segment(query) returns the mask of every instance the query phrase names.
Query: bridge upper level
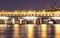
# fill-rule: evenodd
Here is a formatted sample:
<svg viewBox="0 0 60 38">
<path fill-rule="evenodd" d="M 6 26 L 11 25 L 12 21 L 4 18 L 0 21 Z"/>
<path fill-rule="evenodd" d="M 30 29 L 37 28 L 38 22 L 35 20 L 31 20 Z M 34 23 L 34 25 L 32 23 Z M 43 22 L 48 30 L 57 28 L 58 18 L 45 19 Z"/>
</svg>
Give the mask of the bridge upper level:
<svg viewBox="0 0 60 38">
<path fill-rule="evenodd" d="M 9 16 L 7 17 L 12 16 L 19 16 L 23 17 L 24 16 L 39 16 L 37 17 L 42 16 L 48 16 L 46 17 L 55 16 L 60 16 L 60 11 L 46 11 L 46 10 L 34 11 L 28 10 L 30 11 L 9 11 L 11 12 L 5 11 L 0 11 L 0 16 Z"/>
</svg>

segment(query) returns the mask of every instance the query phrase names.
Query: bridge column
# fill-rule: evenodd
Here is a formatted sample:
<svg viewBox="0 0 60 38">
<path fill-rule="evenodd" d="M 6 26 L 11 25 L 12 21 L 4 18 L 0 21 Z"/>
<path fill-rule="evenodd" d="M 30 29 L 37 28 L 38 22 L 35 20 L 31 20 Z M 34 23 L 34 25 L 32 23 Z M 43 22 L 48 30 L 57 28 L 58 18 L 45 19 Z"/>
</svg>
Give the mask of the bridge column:
<svg viewBox="0 0 60 38">
<path fill-rule="evenodd" d="M 14 23 L 15 25 L 15 19 L 14 18 L 11 20 L 13 25 Z"/>
<path fill-rule="evenodd" d="M 40 17 L 40 24 L 42 24 L 42 19 Z"/>
<path fill-rule="evenodd" d="M 6 26 L 8 22 L 6 19 L 5 22 Z"/>
<path fill-rule="evenodd" d="M 33 23 L 36 24 L 36 19 L 34 19 Z"/>
<path fill-rule="evenodd" d="M 22 24 L 22 20 L 24 19 L 19 19 L 19 24 Z"/>
</svg>

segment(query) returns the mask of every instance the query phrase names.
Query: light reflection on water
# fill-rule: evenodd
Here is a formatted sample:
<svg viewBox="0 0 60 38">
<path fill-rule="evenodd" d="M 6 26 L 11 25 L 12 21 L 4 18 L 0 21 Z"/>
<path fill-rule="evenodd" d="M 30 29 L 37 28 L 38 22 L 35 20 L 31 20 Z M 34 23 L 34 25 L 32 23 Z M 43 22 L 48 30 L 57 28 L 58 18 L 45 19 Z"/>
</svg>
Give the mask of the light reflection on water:
<svg viewBox="0 0 60 38">
<path fill-rule="evenodd" d="M 47 38 L 47 26 L 48 25 L 45 24 L 41 25 L 41 38 Z"/>
<path fill-rule="evenodd" d="M 56 38 L 60 38 L 60 25 L 58 24 L 59 25 L 55 25 L 55 36 Z"/>
<path fill-rule="evenodd" d="M 20 30 L 19 32 L 19 26 L 18 25 L 14 25 L 13 27 L 14 31 L 13 34 L 13 38 L 19 38 L 19 34 Z"/>
<path fill-rule="evenodd" d="M 27 30 L 28 29 L 27 37 L 28 36 L 27 38 L 33 38 L 33 35 L 34 31 L 33 33 L 34 27 L 34 25 L 26 25 L 28 26 Z"/>
<path fill-rule="evenodd" d="M 7 25 L 3 26 L 0 25 L 0 38 L 60 38 L 60 24 L 49 25 L 45 24 L 39 25 L 30 24 L 22 25 L 14 24 L 16 25 L 5 26 Z"/>
</svg>

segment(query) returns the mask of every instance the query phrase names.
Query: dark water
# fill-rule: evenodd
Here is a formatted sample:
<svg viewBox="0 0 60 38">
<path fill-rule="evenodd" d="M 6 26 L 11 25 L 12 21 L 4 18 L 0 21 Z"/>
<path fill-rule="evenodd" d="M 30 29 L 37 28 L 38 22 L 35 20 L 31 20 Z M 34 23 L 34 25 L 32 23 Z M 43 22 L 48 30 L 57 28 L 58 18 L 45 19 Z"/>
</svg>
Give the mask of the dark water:
<svg viewBox="0 0 60 38">
<path fill-rule="evenodd" d="M 60 24 L 54 25 L 46 25 L 48 24 L 36 25 L 32 24 L 20 25 L 14 24 L 16 25 L 6 25 L 6 26 L 4 25 L 0 25 L 0 38 L 60 38 Z"/>
</svg>

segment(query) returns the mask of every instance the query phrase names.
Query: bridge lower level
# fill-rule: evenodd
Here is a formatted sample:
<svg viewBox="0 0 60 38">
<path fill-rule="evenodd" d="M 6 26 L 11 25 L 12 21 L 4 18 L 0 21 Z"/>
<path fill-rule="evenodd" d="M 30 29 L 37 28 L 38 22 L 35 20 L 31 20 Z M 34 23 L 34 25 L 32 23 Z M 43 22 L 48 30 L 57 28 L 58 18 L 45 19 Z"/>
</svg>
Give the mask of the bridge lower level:
<svg viewBox="0 0 60 38">
<path fill-rule="evenodd" d="M 31 16 L 23 17 L 8 17 L 2 16 L 4 17 L 0 17 L 0 24 L 60 24 L 60 17 L 35 17 L 33 16 L 29 17 Z"/>
</svg>

